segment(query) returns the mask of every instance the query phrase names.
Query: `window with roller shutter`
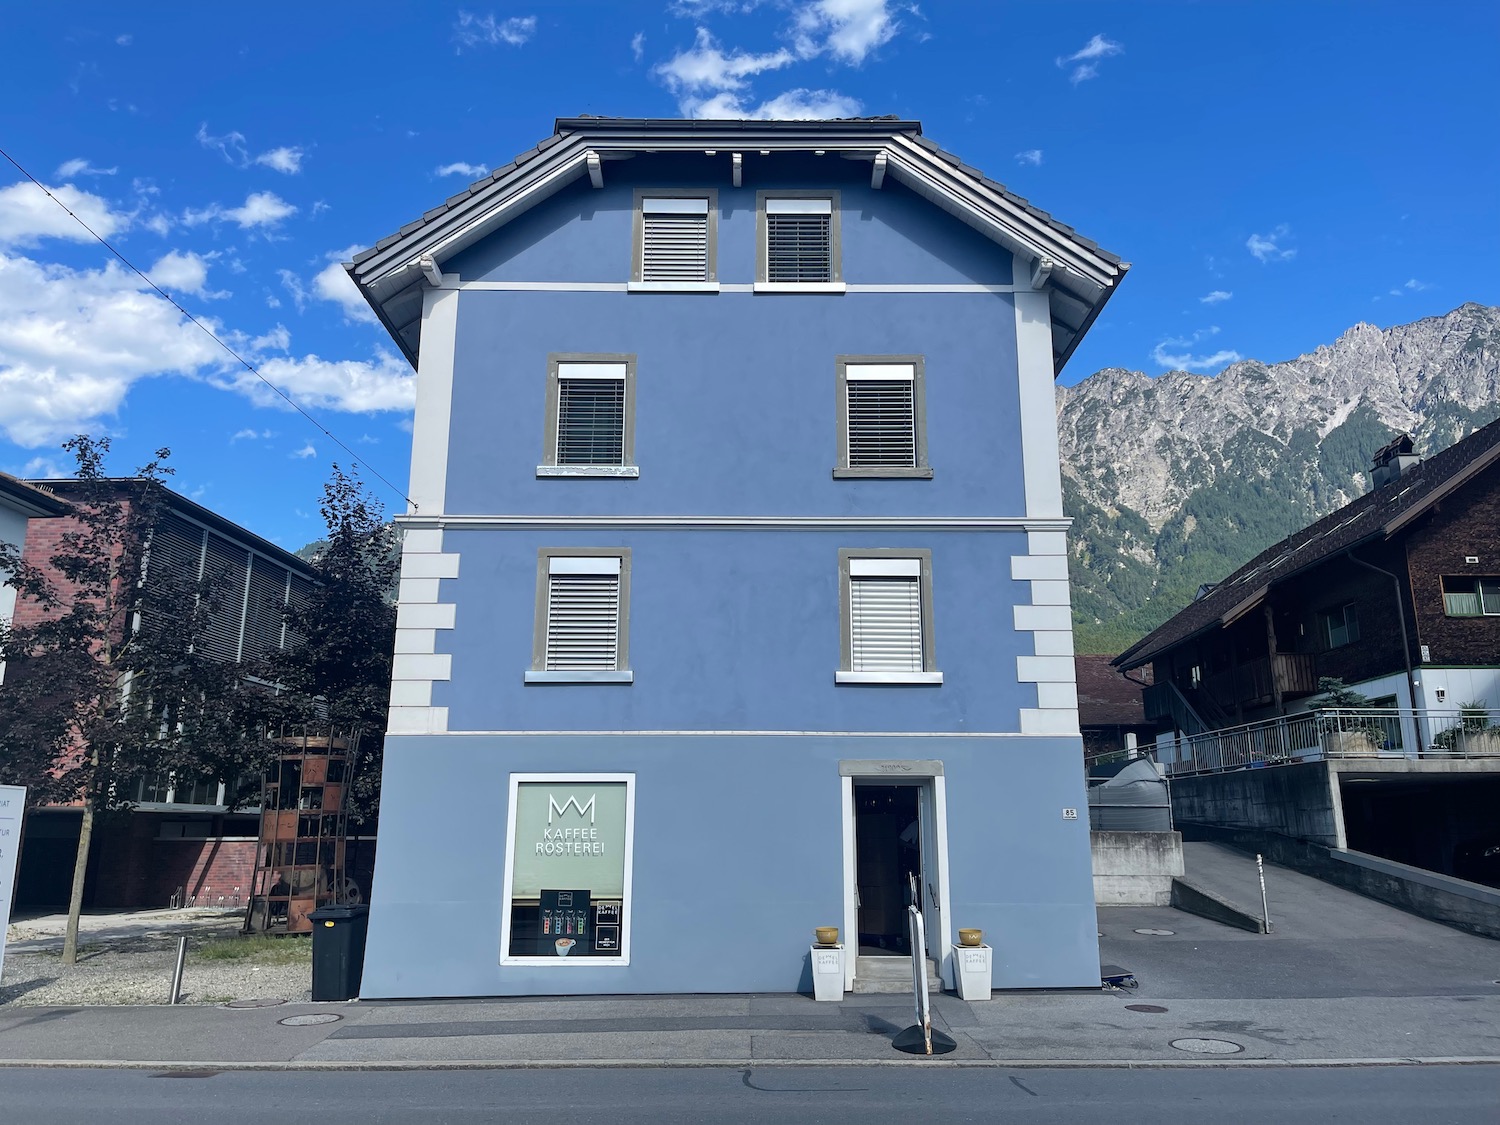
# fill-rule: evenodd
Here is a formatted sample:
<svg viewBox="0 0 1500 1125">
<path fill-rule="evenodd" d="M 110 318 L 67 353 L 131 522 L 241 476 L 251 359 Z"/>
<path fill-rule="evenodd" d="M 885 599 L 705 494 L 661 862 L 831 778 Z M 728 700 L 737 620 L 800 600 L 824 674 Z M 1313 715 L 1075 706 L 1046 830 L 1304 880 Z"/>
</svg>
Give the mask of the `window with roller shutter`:
<svg viewBox="0 0 1500 1125">
<path fill-rule="evenodd" d="M 836 676 L 837 683 L 941 684 L 943 675 L 934 667 L 930 551 L 840 551 L 841 611 L 842 620 L 841 667 Z"/>
<path fill-rule="evenodd" d="M 839 459 L 833 473 L 837 477 L 932 477 L 926 450 L 923 363 L 919 356 L 847 356 L 838 358 L 838 423 Z"/>
<path fill-rule="evenodd" d="M 638 192 L 636 196 L 636 243 L 634 257 L 633 282 L 645 287 L 666 289 L 711 287 L 716 277 L 716 191 L 688 194 Z"/>
<path fill-rule="evenodd" d="M 539 556 L 536 633 L 534 641 L 533 668 L 525 674 L 528 683 L 567 682 L 629 682 L 627 631 L 629 551 L 543 550 Z"/>
<path fill-rule="evenodd" d="M 829 285 L 841 281 L 837 195 L 800 195 L 784 192 L 760 192 L 758 199 L 759 248 L 757 282 L 770 285 L 805 286 Z"/>
<path fill-rule="evenodd" d="M 635 476 L 633 432 L 635 357 L 624 355 L 568 355 L 549 356 L 548 384 L 543 462 L 537 469 L 538 476 Z"/>
</svg>

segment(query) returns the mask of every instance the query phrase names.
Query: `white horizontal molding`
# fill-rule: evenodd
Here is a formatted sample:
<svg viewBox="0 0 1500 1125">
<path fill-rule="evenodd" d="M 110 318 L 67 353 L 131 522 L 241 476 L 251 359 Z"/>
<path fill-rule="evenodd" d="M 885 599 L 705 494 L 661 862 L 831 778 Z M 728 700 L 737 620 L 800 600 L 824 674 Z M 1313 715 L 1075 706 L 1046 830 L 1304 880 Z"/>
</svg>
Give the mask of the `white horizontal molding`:
<svg viewBox="0 0 1500 1125">
<path fill-rule="evenodd" d="M 536 470 L 536 477 L 544 478 L 639 478 L 639 466 L 627 465 L 537 465 Z"/>
<path fill-rule="evenodd" d="M 595 293 L 606 292 L 678 292 L 707 293 L 800 292 L 831 292 L 851 294 L 952 294 L 975 293 L 1006 294 L 1032 290 L 1029 285 L 968 283 L 778 283 L 688 282 L 607 282 L 471 280 L 446 284 L 443 288 L 461 291 L 483 291 L 514 292 L 518 291 Z"/>
<path fill-rule="evenodd" d="M 389 709 L 387 732 L 391 734 L 437 734 L 446 733 L 448 714 L 447 707 L 413 707 L 393 706 Z"/>
<path fill-rule="evenodd" d="M 520 515 L 440 514 L 424 515 L 419 513 L 395 516 L 396 522 L 405 527 L 437 527 L 447 529 L 482 528 L 527 528 L 531 529 L 574 528 L 585 529 L 618 528 L 789 530 L 823 529 L 840 530 L 986 530 L 999 531 L 1062 530 L 1071 522 L 1068 518 L 935 516 L 735 516 L 690 515 Z"/>
<path fill-rule="evenodd" d="M 600 670 L 529 670 L 524 673 L 524 682 L 529 684 L 633 684 L 633 670 Z"/>
<path fill-rule="evenodd" d="M 943 681 L 943 673 L 939 671 L 909 672 L 887 671 L 841 671 L 835 673 L 835 684 L 900 685 L 941 685 Z"/>
<path fill-rule="evenodd" d="M 1020 731 L 989 732 L 869 731 L 781 730 L 721 730 L 713 729 L 691 730 L 497 730 L 476 729 L 445 732 L 456 736 L 551 737 L 782 737 L 816 738 L 825 737 L 848 738 L 943 739 L 1009 739 L 1033 737 Z M 1075 724 L 1074 731 L 1065 733 L 1078 734 Z"/>
<path fill-rule="evenodd" d="M 1067 558 L 1063 555 L 1019 555 L 1011 557 L 1011 577 L 1016 580 L 1067 580 L 1068 576 Z"/>
<path fill-rule="evenodd" d="M 430 630 L 455 628 L 456 604 L 424 603 L 400 603 L 397 610 L 397 631 L 415 629 Z"/>
</svg>

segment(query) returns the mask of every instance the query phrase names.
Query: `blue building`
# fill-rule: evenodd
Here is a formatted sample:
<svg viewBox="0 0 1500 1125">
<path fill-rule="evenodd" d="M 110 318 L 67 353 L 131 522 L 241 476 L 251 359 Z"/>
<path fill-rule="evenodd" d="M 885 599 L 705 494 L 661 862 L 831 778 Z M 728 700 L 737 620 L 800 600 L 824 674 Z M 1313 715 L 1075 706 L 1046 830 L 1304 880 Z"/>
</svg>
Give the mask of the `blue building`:
<svg viewBox="0 0 1500 1125">
<path fill-rule="evenodd" d="M 1129 267 L 925 139 L 910 121 L 735 122 L 559 119 L 554 136 L 361 254 L 347 269 L 419 374 L 380 835 L 363 990 L 365 997 L 805 990 L 813 927 L 841 927 L 849 988 L 906 947 L 906 905 L 915 885 L 933 965 L 950 986 L 957 927 L 981 927 L 994 951 L 996 988 L 1092 986 L 1099 978 L 1054 410 L 1054 378 Z"/>
</svg>

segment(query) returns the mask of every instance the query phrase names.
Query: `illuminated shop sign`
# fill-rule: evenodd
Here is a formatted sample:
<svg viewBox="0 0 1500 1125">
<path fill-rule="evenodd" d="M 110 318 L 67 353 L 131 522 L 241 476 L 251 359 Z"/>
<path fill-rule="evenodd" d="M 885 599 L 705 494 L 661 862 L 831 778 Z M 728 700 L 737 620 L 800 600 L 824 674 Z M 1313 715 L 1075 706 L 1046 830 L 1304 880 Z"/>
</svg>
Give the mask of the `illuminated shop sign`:
<svg viewBox="0 0 1500 1125">
<path fill-rule="evenodd" d="M 626 780 L 563 777 L 539 779 L 529 776 L 513 781 L 508 908 L 505 920 L 505 960 L 619 958 L 624 955 L 631 784 Z"/>
</svg>

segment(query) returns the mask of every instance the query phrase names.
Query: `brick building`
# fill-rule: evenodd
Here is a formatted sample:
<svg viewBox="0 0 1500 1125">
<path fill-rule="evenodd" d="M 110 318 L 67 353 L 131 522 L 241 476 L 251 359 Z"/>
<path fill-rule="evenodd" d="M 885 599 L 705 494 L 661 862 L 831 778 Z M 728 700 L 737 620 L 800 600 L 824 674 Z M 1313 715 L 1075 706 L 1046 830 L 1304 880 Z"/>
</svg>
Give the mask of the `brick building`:
<svg viewBox="0 0 1500 1125">
<path fill-rule="evenodd" d="M 232 808 L 223 784 L 163 776 L 140 781 L 129 810 L 102 815 L 94 833 L 85 903 L 94 907 L 165 907 L 175 893 L 214 900 L 248 893 L 258 831 L 256 808 Z M 204 648 L 218 660 L 247 665 L 300 641 L 284 622 L 283 609 L 305 597 L 314 582 L 313 570 L 299 558 L 190 500 L 167 490 L 165 508 L 152 533 L 144 582 L 165 574 L 194 583 L 207 579 L 220 605 L 205 634 Z M 31 810 L 27 816 L 15 896 L 17 909 L 48 908 L 66 903 L 75 858 L 81 817 L 77 807 L 51 806 Z M 83 486 L 76 480 L 32 481 L 32 491 L 52 499 L 58 509 L 46 519 L 32 519 L 24 544 L 24 560 L 46 571 L 66 597 L 70 583 L 50 565 L 62 536 L 79 525 L 64 509 Z M 137 479 L 111 481 L 126 512 L 145 484 Z M 23 597 L 14 606 L 14 621 L 19 627 L 37 621 L 44 610 Z"/>
</svg>

